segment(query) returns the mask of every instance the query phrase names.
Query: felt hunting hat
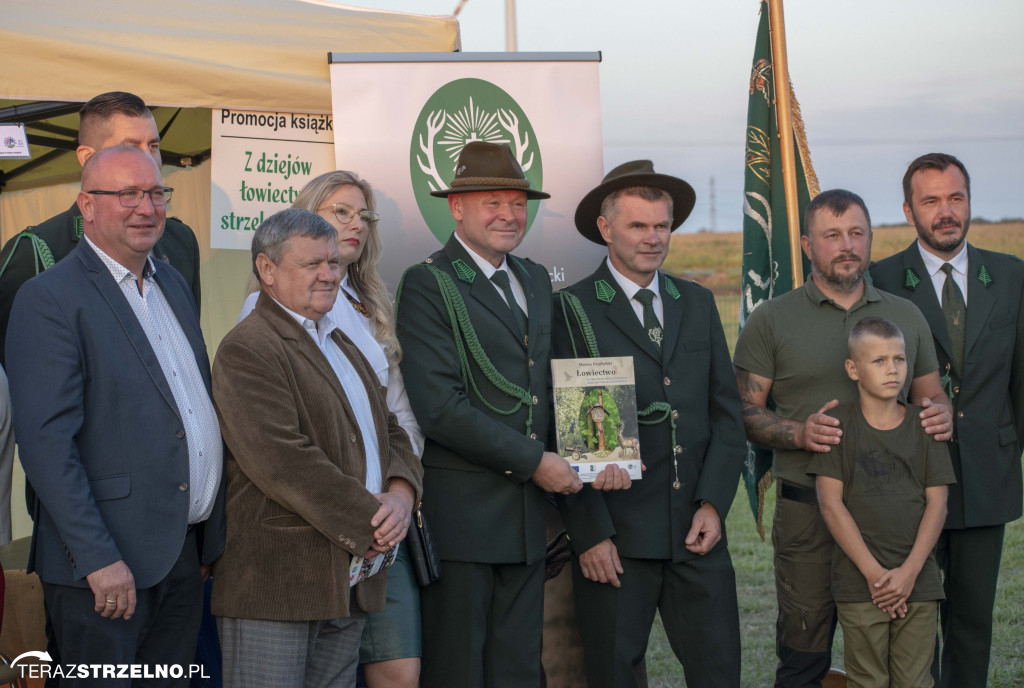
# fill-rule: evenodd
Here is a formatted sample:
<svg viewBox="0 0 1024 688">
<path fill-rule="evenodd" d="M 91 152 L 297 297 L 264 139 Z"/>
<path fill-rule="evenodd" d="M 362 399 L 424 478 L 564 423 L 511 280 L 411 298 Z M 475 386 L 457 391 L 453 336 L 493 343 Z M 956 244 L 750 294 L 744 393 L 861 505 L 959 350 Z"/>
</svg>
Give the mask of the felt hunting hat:
<svg viewBox="0 0 1024 688">
<path fill-rule="evenodd" d="M 526 192 L 528 199 L 550 199 L 550 194 L 530 188 L 530 183 L 508 145 L 477 141 L 466 143 L 459 156 L 454 177 L 449 188 L 430 192 L 434 197 L 446 197 L 450 194 L 480 191 L 513 190 Z"/>
<path fill-rule="evenodd" d="M 655 173 L 652 160 L 637 160 L 621 164 L 610 171 L 603 179 L 602 183 L 586 194 L 579 204 L 575 214 L 575 222 L 578 232 L 589 240 L 602 245 L 606 245 L 597 226 L 597 220 L 600 215 L 601 205 L 607 196 L 618 190 L 633 187 L 650 187 L 664 190 L 671 196 L 673 208 L 672 230 L 678 228 L 689 215 L 695 203 L 695 193 L 692 187 L 684 180 L 668 175 Z"/>
</svg>

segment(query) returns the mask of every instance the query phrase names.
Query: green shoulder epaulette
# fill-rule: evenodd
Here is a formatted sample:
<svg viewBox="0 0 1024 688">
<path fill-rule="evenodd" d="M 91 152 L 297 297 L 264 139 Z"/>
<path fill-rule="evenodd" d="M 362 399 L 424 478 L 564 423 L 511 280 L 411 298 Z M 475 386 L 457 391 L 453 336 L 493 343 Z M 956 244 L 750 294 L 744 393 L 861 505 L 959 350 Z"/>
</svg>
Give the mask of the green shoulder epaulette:
<svg viewBox="0 0 1024 688">
<path fill-rule="evenodd" d="M 43 239 L 36 234 L 26 230 L 15 237 L 11 250 L 6 260 L 0 268 L 0 276 L 2 276 L 6 270 L 17 249 L 19 242 L 23 239 L 28 239 L 32 246 L 35 270 L 37 275 L 41 272 L 52 267 L 55 263 L 53 255 L 49 247 Z"/>
<path fill-rule="evenodd" d="M 480 342 L 468 313 L 465 302 L 455 283 L 450 276 L 430 263 L 422 263 L 436 280 L 451 323 L 453 340 L 457 349 L 463 381 L 476 395 L 479 400 L 490 410 L 500 415 L 513 415 L 525 405 L 528 413 L 525 434 L 529 436 L 532 432 L 533 406 L 531 392 L 513 383 L 503 376 L 489 359 Z M 517 402 L 511 409 L 505 410 L 497 408 L 484 398 L 470 369 L 469 356 L 471 356 L 489 382 L 497 389 Z M 404 279 L 404 275 L 396 299 L 396 311 Z"/>
<path fill-rule="evenodd" d="M 563 290 L 557 293 L 562 307 L 562 314 L 567 326 L 574 357 L 581 357 L 570 325 L 569 315 L 572 314 L 578 326 L 588 353 L 588 357 L 595 358 L 600 356 L 595 334 L 591 323 L 579 298 L 567 291 Z"/>
</svg>

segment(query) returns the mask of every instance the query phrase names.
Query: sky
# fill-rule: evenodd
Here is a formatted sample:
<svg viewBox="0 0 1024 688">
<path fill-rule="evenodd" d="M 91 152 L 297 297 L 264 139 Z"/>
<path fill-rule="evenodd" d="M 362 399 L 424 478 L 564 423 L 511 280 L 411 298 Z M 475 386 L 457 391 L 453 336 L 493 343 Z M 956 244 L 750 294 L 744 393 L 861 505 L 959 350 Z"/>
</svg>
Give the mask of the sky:
<svg viewBox="0 0 1024 688">
<path fill-rule="evenodd" d="M 864 197 L 875 225 L 903 222 L 901 180 L 908 163 L 923 152 L 946 152 L 960 157 L 971 175 L 973 216 L 993 220 L 1024 217 L 1024 46 L 1024 4 L 1016 0 L 859 0 L 855 3 L 830 0 L 784 0 L 790 76 L 803 113 L 812 161 L 823 188 L 843 187 Z M 601 51 L 600 77 L 605 171 L 632 158 L 651 158 L 657 171 L 685 178 L 697 191 L 698 203 L 681 231 L 741 229 L 744 139 L 748 83 L 758 18 L 759 0 L 630 0 L 516 0 L 519 51 Z M 504 0 L 467 0 L 459 16 L 464 52 L 489 52 L 505 50 Z M 349 5 L 426 14 L 451 14 L 459 0 L 360 0 Z"/>
</svg>

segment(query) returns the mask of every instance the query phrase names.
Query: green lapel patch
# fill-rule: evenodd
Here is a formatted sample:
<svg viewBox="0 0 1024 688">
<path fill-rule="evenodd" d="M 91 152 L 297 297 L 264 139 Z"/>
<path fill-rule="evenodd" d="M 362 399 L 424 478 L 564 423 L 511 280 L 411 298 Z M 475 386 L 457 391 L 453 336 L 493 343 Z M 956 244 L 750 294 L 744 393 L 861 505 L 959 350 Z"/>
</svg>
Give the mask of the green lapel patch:
<svg viewBox="0 0 1024 688">
<path fill-rule="evenodd" d="M 982 264 L 978 270 L 977 276 L 978 280 L 982 282 L 987 288 L 992 284 L 993 280 L 992 276 L 988 270 L 986 265 Z"/>
<path fill-rule="evenodd" d="M 470 284 L 472 284 L 476 275 L 476 271 L 471 268 L 461 259 L 457 259 L 452 264 L 456 274 L 460 280 Z"/>
<path fill-rule="evenodd" d="M 599 300 L 610 304 L 616 293 L 614 288 L 604 280 L 598 280 L 595 282 L 596 298 Z"/>
<path fill-rule="evenodd" d="M 671 296 L 675 301 L 682 297 L 676 286 L 667 276 L 663 276 L 663 280 L 664 288 L 665 292 Z"/>
<path fill-rule="evenodd" d="M 905 272 L 905 287 L 913 291 L 922 281 L 913 269 L 908 267 Z"/>
</svg>

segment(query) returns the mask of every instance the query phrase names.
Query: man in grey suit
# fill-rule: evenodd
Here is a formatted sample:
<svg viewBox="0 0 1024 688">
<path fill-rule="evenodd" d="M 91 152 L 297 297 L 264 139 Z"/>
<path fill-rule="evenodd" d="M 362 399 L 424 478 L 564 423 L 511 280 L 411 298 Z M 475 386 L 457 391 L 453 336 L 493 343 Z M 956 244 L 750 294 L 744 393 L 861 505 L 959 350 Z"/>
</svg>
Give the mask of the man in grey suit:
<svg viewBox="0 0 1024 688">
<path fill-rule="evenodd" d="M 963 163 L 951 155 L 932 153 L 913 160 L 903 178 L 905 216 L 917 229 L 918 240 L 900 253 L 871 266 L 875 286 L 915 302 L 931 326 L 941 374 L 954 409 L 954 436 L 949 445 L 957 482 L 950 486 L 946 525 L 936 550 L 944 576 L 946 599 L 940 605 L 942 647 L 932 674 L 941 666 L 940 687 L 983 686 L 987 682 L 993 612 L 1005 524 L 1022 516 L 1022 478 L 1021 455 L 1024 444 L 1024 263 L 1016 256 L 978 249 L 966 242 L 970 219 L 970 178 Z"/>
<path fill-rule="evenodd" d="M 172 190 L 164 187 L 156 161 L 135 147 L 117 146 L 96 153 L 86 162 L 78 201 L 85 235 L 70 257 L 24 285 L 15 300 L 6 350 L 21 462 L 37 496 L 29 567 L 40 575 L 62 662 L 81 664 L 182 664 L 185 676 L 158 681 L 154 685 L 186 685 L 196 643 L 203 598 L 203 570 L 223 549 L 222 442 L 210 394 L 209 364 L 194 301 L 182 276 L 149 254 L 164 228 L 165 206 Z M 61 685 L 89 685 L 103 667 L 63 679 Z M 106 678 L 103 685 L 130 685 L 130 678 Z"/>
</svg>

